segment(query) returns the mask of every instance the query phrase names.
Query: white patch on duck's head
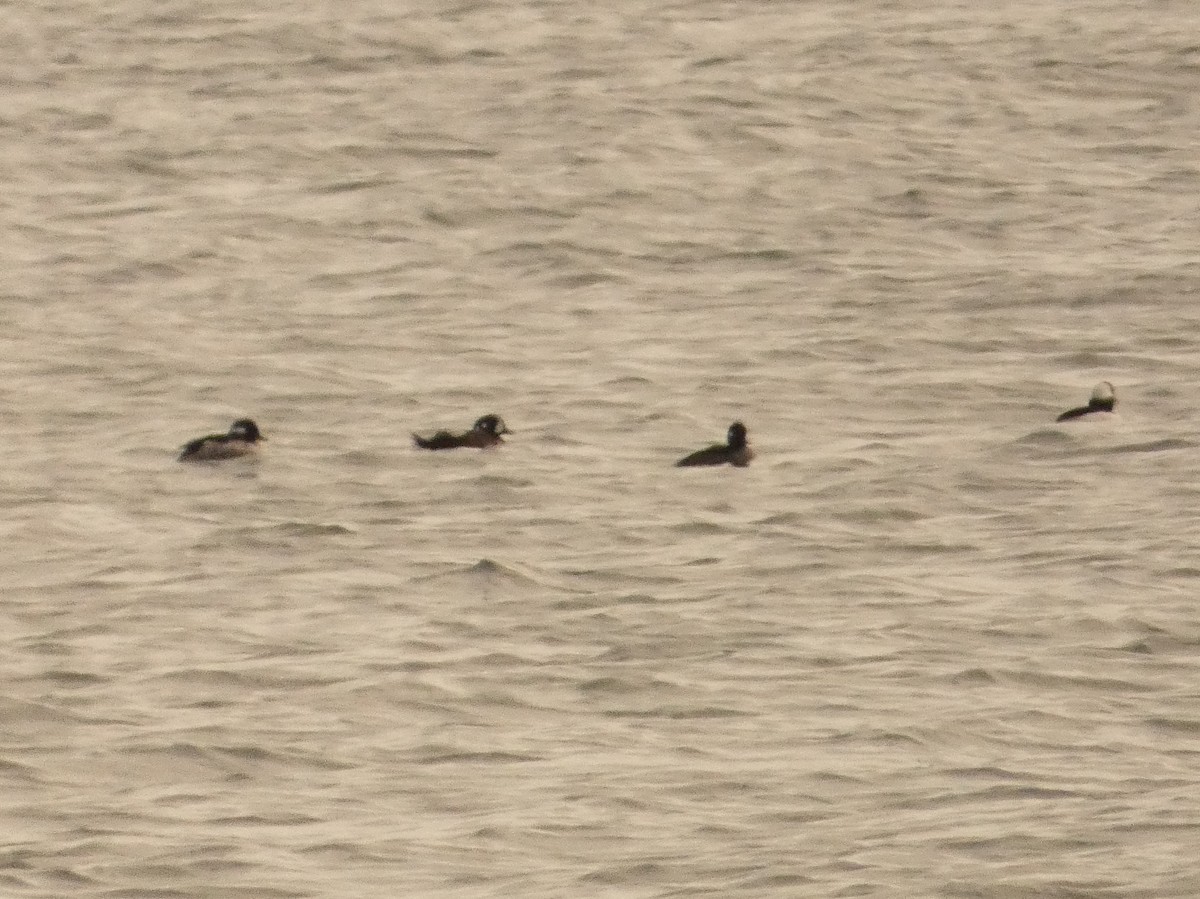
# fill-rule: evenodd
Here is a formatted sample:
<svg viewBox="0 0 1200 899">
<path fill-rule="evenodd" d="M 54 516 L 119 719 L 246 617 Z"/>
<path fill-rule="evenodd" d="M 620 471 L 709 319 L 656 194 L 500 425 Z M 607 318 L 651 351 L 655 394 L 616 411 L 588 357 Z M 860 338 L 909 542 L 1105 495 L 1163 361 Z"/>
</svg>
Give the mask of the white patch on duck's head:
<svg viewBox="0 0 1200 899">
<path fill-rule="evenodd" d="M 241 440 L 252 443 L 261 440 L 266 440 L 262 436 L 255 422 L 250 419 L 239 419 L 233 423 L 228 433 L 229 437 L 234 439 Z"/>
<path fill-rule="evenodd" d="M 1103 381 L 1096 385 L 1091 395 L 1089 402 L 1089 406 L 1096 409 L 1111 411 L 1115 406 L 1115 389 L 1111 382 Z"/>
<path fill-rule="evenodd" d="M 480 431 L 495 435 L 499 435 L 511 433 L 507 428 L 504 421 L 500 416 L 494 414 L 490 414 L 482 417 L 477 420 L 474 425 L 473 430 Z"/>
</svg>

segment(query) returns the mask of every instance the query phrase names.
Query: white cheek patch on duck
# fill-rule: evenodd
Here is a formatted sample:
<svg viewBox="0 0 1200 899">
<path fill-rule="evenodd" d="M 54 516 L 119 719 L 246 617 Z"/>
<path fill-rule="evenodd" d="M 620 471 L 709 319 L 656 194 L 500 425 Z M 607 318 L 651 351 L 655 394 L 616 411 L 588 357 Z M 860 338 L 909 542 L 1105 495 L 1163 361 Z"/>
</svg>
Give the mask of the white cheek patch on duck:
<svg viewBox="0 0 1200 899">
<path fill-rule="evenodd" d="M 1098 409 L 1111 410 L 1115 405 L 1115 390 L 1110 382 L 1105 381 L 1097 385 L 1094 389 L 1091 396 L 1089 405 Z"/>
</svg>

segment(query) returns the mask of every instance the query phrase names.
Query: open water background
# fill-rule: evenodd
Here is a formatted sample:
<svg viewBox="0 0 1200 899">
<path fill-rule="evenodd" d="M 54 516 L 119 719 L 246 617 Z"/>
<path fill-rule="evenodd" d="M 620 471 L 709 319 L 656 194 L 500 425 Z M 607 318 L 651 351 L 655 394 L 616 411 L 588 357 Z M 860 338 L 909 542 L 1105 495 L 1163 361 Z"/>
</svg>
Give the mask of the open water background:
<svg viewBox="0 0 1200 899">
<path fill-rule="evenodd" d="M 1196 385 L 1200 315 L 1200 6 L 1190 0 L 682 2 L 32 2 L 4 4 L 0 162 L 4 243 L 0 280 L 0 425 L 4 433 L 0 704 L 0 891 L 4 897 L 291 899 L 295 897 L 1194 897 L 1200 894 L 1200 655 Z M 177 446 L 249 414 L 271 439 L 260 464 L 179 466 Z M 409 431 L 464 427 L 492 411 L 517 432 L 500 451 L 426 454 L 411 448 Z M 733 418 L 746 420 L 759 457 L 749 469 L 672 469 L 674 458 L 721 437 Z M 1120 414 L 1103 423 L 1051 424 L 1104 378 L 1117 384 Z"/>
</svg>

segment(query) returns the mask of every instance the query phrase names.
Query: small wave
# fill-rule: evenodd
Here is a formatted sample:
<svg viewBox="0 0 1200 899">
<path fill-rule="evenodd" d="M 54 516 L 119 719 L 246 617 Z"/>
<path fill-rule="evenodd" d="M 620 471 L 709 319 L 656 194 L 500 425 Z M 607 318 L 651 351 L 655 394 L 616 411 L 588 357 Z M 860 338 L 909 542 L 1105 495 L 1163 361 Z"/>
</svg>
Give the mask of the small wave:
<svg viewBox="0 0 1200 899">
<path fill-rule="evenodd" d="M 1151 693 L 1155 691 L 1151 685 L 1118 678 L 1075 675 L 1065 675 L 1042 672 L 1021 671 L 1009 674 L 1014 680 L 1031 686 L 1073 690 L 1077 688 L 1103 691 L 1109 693 Z"/>
<path fill-rule="evenodd" d="M 375 469 L 392 461 L 392 456 L 383 452 L 374 450 L 352 450 L 343 453 L 338 457 L 340 461 L 348 465 Z"/>
<path fill-rule="evenodd" d="M 216 689 L 233 689 L 249 691 L 260 691 L 265 689 L 288 690 L 328 686 L 342 682 L 344 678 L 304 676 L 291 673 L 268 673 L 264 670 L 234 670 L 218 668 L 180 668 L 158 675 L 155 680 L 163 682 L 182 682 L 192 686 L 204 686 Z"/>
<path fill-rule="evenodd" d="M 363 178 L 338 181 L 316 186 L 311 190 L 317 194 L 335 194 L 352 192 L 380 187 L 386 187 L 393 183 L 391 179 L 379 177 Z"/>
<path fill-rule="evenodd" d="M 889 522 L 911 523 L 931 519 L 931 515 L 912 509 L 896 507 L 872 507 L 849 511 L 833 515 L 838 520 L 853 524 L 866 525 Z"/>
<path fill-rule="evenodd" d="M 1143 639 L 1138 639 L 1122 645 L 1117 649 L 1125 652 L 1148 655 L 1154 653 L 1154 649 L 1149 642 Z"/>
<path fill-rule="evenodd" d="M 351 528 L 333 523 L 321 523 L 292 521 L 277 523 L 261 527 L 247 527 L 216 531 L 195 544 L 197 549 L 205 549 L 238 545 L 262 548 L 276 548 L 291 541 L 317 537 L 345 536 L 355 533 Z"/>
<path fill-rule="evenodd" d="M 481 486 L 501 487 L 510 488 L 523 488 L 535 486 L 535 482 L 529 479 L 511 476 L 488 474 L 483 474 L 476 479 L 476 483 Z"/>
<path fill-rule="evenodd" d="M 501 563 L 487 557 L 470 564 L 451 564 L 450 569 L 415 577 L 412 582 L 428 588 L 475 594 L 487 599 L 502 599 L 528 596 L 533 588 L 540 592 L 550 587 L 537 576 L 525 572 L 512 565 Z"/>
<path fill-rule="evenodd" d="M 671 720 L 698 720 L 719 719 L 751 716 L 747 711 L 720 706 L 669 707 L 641 710 L 611 710 L 604 713 L 609 718 L 628 718 L 637 719 L 660 718 Z"/>
<path fill-rule="evenodd" d="M 1149 453 L 1180 449 L 1192 448 L 1197 445 L 1190 441 L 1179 438 L 1165 438 L 1159 440 L 1137 443 L 1126 444 L 1106 449 L 1101 452 L 1108 454 L 1137 453 Z"/>
<path fill-rule="evenodd" d="M 286 522 L 272 526 L 272 529 L 286 535 L 300 537 L 311 536 L 350 535 L 355 533 L 353 529 L 336 523 Z"/>
<path fill-rule="evenodd" d="M 0 697 L 0 712 L 9 730 L 27 725 L 44 726 L 48 724 L 67 724 L 75 726 L 84 723 L 94 723 L 99 719 L 93 719 L 49 705 L 35 702 Z"/>
<path fill-rule="evenodd" d="M 507 764 L 541 761 L 542 757 L 534 754 L 499 751 L 475 751 L 452 749 L 440 747 L 427 747 L 422 757 L 416 759 L 416 763 L 425 765 L 462 763 Z"/>
<path fill-rule="evenodd" d="M 699 522 L 690 522 L 673 526 L 671 530 L 680 534 L 692 536 L 715 535 L 725 535 L 733 532 L 731 528 L 726 525 L 713 522 L 697 521 Z"/>
<path fill-rule="evenodd" d="M 1062 445 L 1070 443 L 1072 439 L 1070 435 L 1060 428 L 1042 427 L 1012 442 L 1018 445 Z"/>
<path fill-rule="evenodd" d="M 1194 719 L 1177 719 L 1158 717 L 1153 717 L 1146 720 L 1148 725 L 1159 730 L 1163 730 L 1175 733 L 1182 733 L 1192 735 L 1200 735 L 1200 720 Z"/>
<path fill-rule="evenodd" d="M 626 388 L 638 386 L 653 386 L 653 381 L 643 376 L 633 375 L 626 375 L 610 379 L 604 382 L 604 386 L 610 388 Z"/>
<path fill-rule="evenodd" d="M 781 248 L 765 248 L 757 250 L 741 250 L 731 251 L 721 254 L 723 258 L 738 261 L 757 261 L 786 262 L 795 259 L 795 252 Z"/>
<path fill-rule="evenodd" d="M 76 688 L 89 687 L 107 683 L 110 679 L 92 673 L 66 670 L 52 670 L 44 673 L 41 678 L 51 682 L 61 688 Z"/>
<path fill-rule="evenodd" d="M 559 275 L 549 279 L 547 284 L 565 289 L 579 289 L 607 283 L 620 283 L 625 279 L 617 273 L 606 271 L 580 271 Z"/>
<path fill-rule="evenodd" d="M 952 675 L 948 679 L 950 683 L 957 685 L 972 685 L 991 684 L 996 683 L 996 678 L 986 669 L 976 667 L 963 670 Z"/>
</svg>

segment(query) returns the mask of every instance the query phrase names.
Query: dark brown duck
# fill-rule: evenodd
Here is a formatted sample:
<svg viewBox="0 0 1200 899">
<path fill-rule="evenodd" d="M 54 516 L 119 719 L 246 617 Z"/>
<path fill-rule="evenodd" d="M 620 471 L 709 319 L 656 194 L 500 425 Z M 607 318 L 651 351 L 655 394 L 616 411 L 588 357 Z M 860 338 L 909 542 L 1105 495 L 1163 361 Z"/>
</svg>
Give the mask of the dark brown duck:
<svg viewBox="0 0 1200 899">
<path fill-rule="evenodd" d="M 253 420 L 249 419 L 240 419 L 234 422 L 227 433 L 207 435 L 188 442 L 182 449 L 177 461 L 185 462 L 216 461 L 241 457 L 256 455 L 259 449 L 259 444 L 266 440 Z"/>
<path fill-rule="evenodd" d="M 728 429 L 726 444 L 716 444 L 689 454 L 675 463 L 676 467 L 708 466 L 728 464 L 738 467 L 746 467 L 755 455 L 748 443 L 746 427 L 740 422 L 734 422 Z"/>
<path fill-rule="evenodd" d="M 1057 422 L 1073 420 L 1093 413 L 1114 411 L 1116 401 L 1114 388 L 1111 382 L 1105 381 L 1098 384 L 1094 389 L 1087 405 L 1071 409 L 1061 414 L 1056 418 Z"/>
<path fill-rule="evenodd" d="M 501 417 L 490 413 L 478 419 L 470 431 L 457 434 L 442 429 L 429 437 L 423 437 L 415 433 L 413 435 L 415 445 L 421 448 L 432 450 L 438 450 L 460 448 L 486 448 L 503 443 L 502 435 L 510 433 Z"/>
</svg>

